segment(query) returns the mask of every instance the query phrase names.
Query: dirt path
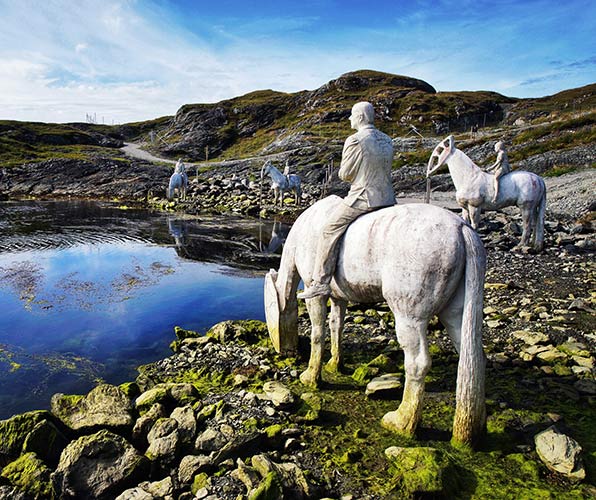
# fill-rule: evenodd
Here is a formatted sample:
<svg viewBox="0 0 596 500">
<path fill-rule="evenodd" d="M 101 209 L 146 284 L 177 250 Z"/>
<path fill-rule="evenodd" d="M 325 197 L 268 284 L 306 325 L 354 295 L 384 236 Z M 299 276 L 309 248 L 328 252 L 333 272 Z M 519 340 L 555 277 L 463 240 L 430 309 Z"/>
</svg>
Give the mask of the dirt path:
<svg viewBox="0 0 596 500">
<path fill-rule="evenodd" d="M 157 157 L 146 151 L 141 149 L 141 145 L 133 143 L 125 143 L 124 147 L 120 148 L 123 153 L 129 156 L 140 159 L 148 161 L 157 163 L 161 163 L 176 164 L 176 161 Z"/>
</svg>

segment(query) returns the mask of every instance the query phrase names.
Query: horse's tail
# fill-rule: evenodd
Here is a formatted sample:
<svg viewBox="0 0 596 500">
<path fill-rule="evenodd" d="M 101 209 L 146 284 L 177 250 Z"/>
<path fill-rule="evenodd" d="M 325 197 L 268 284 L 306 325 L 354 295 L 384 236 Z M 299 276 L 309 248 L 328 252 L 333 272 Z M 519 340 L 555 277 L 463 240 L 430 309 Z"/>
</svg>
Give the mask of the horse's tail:
<svg viewBox="0 0 596 500">
<path fill-rule="evenodd" d="M 460 353 L 457 378 L 456 399 L 456 408 L 453 427 L 453 443 L 469 446 L 474 445 L 484 432 L 486 423 L 485 394 L 485 357 L 482 344 L 483 298 L 486 263 L 486 254 L 480 239 L 470 226 L 464 225 L 463 230 L 466 256 L 465 269 L 465 291 L 462 318 Z"/>
<path fill-rule="evenodd" d="M 277 352 L 286 353 L 292 353 L 297 350 L 298 336 L 298 306 L 296 294 L 300 278 L 295 261 L 295 245 L 292 244 L 290 234 L 282 253 L 279 271 L 271 270 L 266 274 L 264 295 L 267 326 L 273 345 Z"/>
<path fill-rule="evenodd" d="M 540 178 L 542 190 L 542 195 L 540 199 L 539 203 L 535 210 L 535 223 L 534 234 L 533 238 L 535 250 L 540 251 L 544 248 L 544 225 L 546 206 L 546 187 L 543 179 Z"/>
</svg>

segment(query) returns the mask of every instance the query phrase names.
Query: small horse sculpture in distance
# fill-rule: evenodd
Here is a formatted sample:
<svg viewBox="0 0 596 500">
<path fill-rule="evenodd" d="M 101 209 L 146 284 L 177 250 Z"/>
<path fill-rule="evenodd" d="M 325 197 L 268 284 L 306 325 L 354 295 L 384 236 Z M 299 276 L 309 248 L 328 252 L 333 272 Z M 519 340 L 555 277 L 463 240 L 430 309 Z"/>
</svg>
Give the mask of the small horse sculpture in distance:
<svg viewBox="0 0 596 500">
<path fill-rule="evenodd" d="M 184 164 L 180 161 L 177 162 L 174 172 L 170 178 L 169 183 L 166 194 L 168 200 L 172 199 L 177 191 L 180 196 L 184 201 L 186 199 L 186 195 L 188 184 L 188 178 Z"/>
<path fill-rule="evenodd" d="M 283 205 L 283 199 L 285 191 L 294 191 L 295 197 L 295 204 L 299 205 L 301 194 L 301 181 L 299 176 L 295 174 L 283 175 L 270 161 L 266 161 L 261 170 L 261 183 L 265 175 L 269 176 L 271 180 L 271 186 L 274 192 L 274 205 L 277 205 L 278 199 L 280 207 Z"/>
<path fill-rule="evenodd" d="M 513 171 L 500 178 L 498 195 L 496 202 L 492 202 L 494 191 L 493 175 L 482 171 L 466 154 L 456 148 L 454 137 L 450 135 L 436 146 L 432 153 L 427 166 L 427 178 L 437 171 L 446 162 L 456 190 L 456 201 L 462 208 L 462 218 L 470 223 L 474 229 L 478 228 L 482 209 L 492 211 L 503 207 L 517 205 L 521 211 L 523 226 L 523 232 L 519 246 L 532 246 L 535 251 L 542 251 L 544 244 L 544 221 L 546 202 L 546 188 L 543 178 L 533 173 L 525 171 Z M 435 158 L 438 162 L 433 166 Z"/>
<path fill-rule="evenodd" d="M 335 371 L 342 365 L 341 338 L 348 301 L 355 303 L 373 303 L 385 300 L 394 314 L 397 338 L 404 351 L 405 381 L 402 401 L 398 409 L 385 415 L 381 423 L 389 429 L 411 437 L 421 417 L 425 380 L 431 364 L 427 334 L 429 320 L 437 314 L 460 355 L 457 377 L 456 408 L 453 429 L 453 442 L 473 445 L 485 431 L 485 359 L 482 343 L 483 290 L 486 264 L 485 250 L 479 237 L 471 227 L 456 215 L 436 206 L 424 204 L 410 204 L 390 207 L 360 216 L 348 228 L 339 244 L 337 265 L 331 285 L 331 295 L 307 299 L 306 304 L 312 325 L 311 336 L 311 353 L 308 368 L 299 378 L 306 385 L 316 386 L 320 380 L 326 333 L 327 299 L 331 300 L 330 328 L 331 332 L 331 359 L 327 365 Z M 272 270 L 266 275 L 264 295 L 268 331 L 277 352 L 295 352 L 298 342 L 298 308 L 296 292 L 301 279 L 306 283 L 310 282 L 314 269 L 316 249 L 325 217 L 343 200 L 336 196 L 329 196 L 313 205 L 300 215 L 292 227 L 284 245 L 279 271 Z"/>
</svg>

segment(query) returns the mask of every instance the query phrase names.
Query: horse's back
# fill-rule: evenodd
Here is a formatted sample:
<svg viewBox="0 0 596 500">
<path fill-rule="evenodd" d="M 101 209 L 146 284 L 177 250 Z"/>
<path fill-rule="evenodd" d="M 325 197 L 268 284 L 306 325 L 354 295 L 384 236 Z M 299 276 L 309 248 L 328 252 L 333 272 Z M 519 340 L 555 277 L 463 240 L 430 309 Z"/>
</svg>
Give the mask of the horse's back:
<svg viewBox="0 0 596 500">
<path fill-rule="evenodd" d="M 463 247 L 461 228 L 465 223 L 457 216 L 441 208 L 427 204 L 406 204 L 384 208 L 361 216 L 350 225 L 339 244 L 337 267 L 332 285 L 336 294 L 353 301 L 381 301 L 392 293 L 392 288 L 397 282 L 402 293 L 413 298 L 420 292 L 422 285 L 439 293 L 452 294 L 453 288 L 446 285 L 452 275 L 456 280 L 461 271 L 461 258 Z M 287 243 L 294 245 L 298 270 L 301 277 L 308 282 L 312 274 L 317 244 L 323 224 L 337 203 L 344 203 L 339 197 L 331 196 L 315 204 L 301 215 L 290 232 Z"/>
</svg>

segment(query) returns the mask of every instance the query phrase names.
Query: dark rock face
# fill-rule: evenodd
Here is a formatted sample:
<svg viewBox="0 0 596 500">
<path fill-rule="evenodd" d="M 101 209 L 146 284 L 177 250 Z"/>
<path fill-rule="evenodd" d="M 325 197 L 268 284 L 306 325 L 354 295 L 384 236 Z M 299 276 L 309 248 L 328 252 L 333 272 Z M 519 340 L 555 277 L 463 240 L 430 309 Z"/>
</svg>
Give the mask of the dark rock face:
<svg viewBox="0 0 596 500">
<path fill-rule="evenodd" d="M 165 167 L 155 166 L 141 162 L 119 161 L 102 158 L 94 161 L 87 161 L 68 159 L 55 159 L 37 163 L 26 164 L 5 170 L 0 182 L 0 192 L 12 197 L 27 196 L 43 197 L 51 196 L 55 198 L 68 197 L 102 199 L 145 200 L 149 192 L 164 193 L 171 171 Z"/>
</svg>

